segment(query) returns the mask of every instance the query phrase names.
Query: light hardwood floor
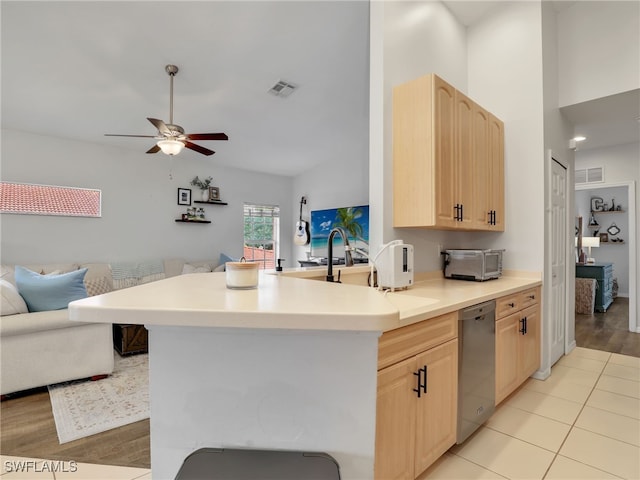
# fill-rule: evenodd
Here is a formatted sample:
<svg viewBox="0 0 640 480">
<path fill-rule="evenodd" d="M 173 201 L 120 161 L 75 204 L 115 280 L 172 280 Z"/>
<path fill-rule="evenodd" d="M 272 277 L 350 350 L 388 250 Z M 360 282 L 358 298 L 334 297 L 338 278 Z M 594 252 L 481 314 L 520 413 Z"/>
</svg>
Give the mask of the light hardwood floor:
<svg viewBox="0 0 640 480">
<path fill-rule="evenodd" d="M 575 314 L 575 333 L 577 346 L 637 357 L 640 357 L 640 333 L 632 333 L 628 331 L 629 307 L 629 299 L 624 297 L 617 297 L 605 313 Z"/>
<path fill-rule="evenodd" d="M 72 460 L 79 462 L 109 465 L 116 465 L 145 468 L 150 468 L 150 440 L 148 419 L 60 445 L 58 440 L 48 392 L 44 389 L 21 397 L 9 398 L 0 404 L 0 454 L 21 457 L 41 458 L 51 460 Z"/>
</svg>

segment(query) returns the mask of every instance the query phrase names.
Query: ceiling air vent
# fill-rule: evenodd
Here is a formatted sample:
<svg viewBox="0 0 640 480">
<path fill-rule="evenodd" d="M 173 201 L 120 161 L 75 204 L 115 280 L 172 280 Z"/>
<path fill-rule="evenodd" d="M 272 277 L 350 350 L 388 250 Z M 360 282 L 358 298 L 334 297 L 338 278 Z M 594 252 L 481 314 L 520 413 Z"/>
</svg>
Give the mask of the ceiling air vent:
<svg viewBox="0 0 640 480">
<path fill-rule="evenodd" d="M 603 167 L 593 167 L 595 168 L 579 169 L 575 170 L 575 185 L 581 184 L 600 183 L 604 182 L 604 171 Z"/>
<path fill-rule="evenodd" d="M 298 86 L 282 80 L 279 80 L 268 92 L 274 95 L 281 97 L 288 97 Z"/>
</svg>

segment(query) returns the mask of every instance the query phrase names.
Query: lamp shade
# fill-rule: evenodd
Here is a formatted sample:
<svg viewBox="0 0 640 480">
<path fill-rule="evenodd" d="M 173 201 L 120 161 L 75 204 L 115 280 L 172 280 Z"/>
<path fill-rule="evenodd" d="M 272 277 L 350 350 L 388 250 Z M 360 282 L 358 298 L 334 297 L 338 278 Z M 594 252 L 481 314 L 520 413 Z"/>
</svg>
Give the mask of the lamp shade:
<svg viewBox="0 0 640 480">
<path fill-rule="evenodd" d="M 599 247 L 600 245 L 600 237 L 582 237 L 582 246 L 585 247 Z M 576 237 L 575 240 L 575 246 L 578 246 L 578 237 Z"/>
<path fill-rule="evenodd" d="M 582 245 L 585 247 L 599 247 L 600 245 L 600 237 L 582 237 Z"/>
<path fill-rule="evenodd" d="M 182 151 L 185 146 L 183 142 L 176 140 L 162 140 L 157 142 L 158 147 L 162 150 L 162 152 L 168 155 L 177 155 Z"/>
</svg>

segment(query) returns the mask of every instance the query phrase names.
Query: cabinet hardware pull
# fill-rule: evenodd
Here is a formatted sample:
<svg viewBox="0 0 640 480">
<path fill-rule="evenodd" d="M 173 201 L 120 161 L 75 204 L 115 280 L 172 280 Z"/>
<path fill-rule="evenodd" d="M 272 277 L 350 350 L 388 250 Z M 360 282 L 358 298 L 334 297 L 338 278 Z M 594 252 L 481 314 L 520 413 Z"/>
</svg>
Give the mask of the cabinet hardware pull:
<svg viewBox="0 0 640 480">
<path fill-rule="evenodd" d="M 527 317 L 525 316 L 520 320 L 521 326 L 520 330 L 519 331 L 522 335 L 526 335 L 527 333 Z"/>
<path fill-rule="evenodd" d="M 417 397 L 420 398 L 422 393 L 427 393 L 427 367 L 425 364 L 424 366 L 417 371 L 418 372 L 413 372 L 413 375 L 418 377 L 417 388 L 411 389 L 417 393 Z"/>
<path fill-rule="evenodd" d="M 458 221 L 462 221 L 462 205 L 460 204 L 455 204 L 454 209 L 455 211 L 454 220 Z"/>
<path fill-rule="evenodd" d="M 515 306 L 515 303 L 513 302 L 509 303 L 508 302 L 508 306 L 512 308 L 516 307 Z"/>
<path fill-rule="evenodd" d="M 423 393 L 427 393 L 428 376 L 427 378 L 428 373 L 427 369 L 427 365 L 424 365 L 423 369 L 424 373 L 424 382 L 422 386 L 423 388 Z"/>
<path fill-rule="evenodd" d="M 422 390 L 421 389 L 421 385 L 422 369 L 417 370 L 419 371 L 413 373 L 413 375 L 418 377 L 417 387 L 412 390 L 417 393 L 417 397 L 420 398 Z"/>
<path fill-rule="evenodd" d="M 535 300 L 535 295 L 533 294 L 531 295 L 529 295 L 528 298 L 532 300 Z"/>
<path fill-rule="evenodd" d="M 460 204 L 460 216 L 459 221 L 463 221 L 464 217 L 463 210 L 463 204 Z"/>
</svg>

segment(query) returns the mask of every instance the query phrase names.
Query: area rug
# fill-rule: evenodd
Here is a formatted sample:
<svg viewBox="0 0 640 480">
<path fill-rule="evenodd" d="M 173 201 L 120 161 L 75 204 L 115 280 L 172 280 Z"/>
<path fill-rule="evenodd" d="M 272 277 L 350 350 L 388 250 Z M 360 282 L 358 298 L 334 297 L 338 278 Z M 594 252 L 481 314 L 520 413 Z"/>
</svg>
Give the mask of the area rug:
<svg viewBox="0 0 640 480">
<path fill-rule="evenodd" d="M 60 444 L 65 443 L 102 432 L 144 419 L 149 418 L 148 359 L 148 354 L 121 357 L 115 353 L 115 365 L 113 374 L 106 378 L 97 381 L 83 380 L 62 383 L 49 386 L 49 393 L 58 436 Z"/>
</svg>

